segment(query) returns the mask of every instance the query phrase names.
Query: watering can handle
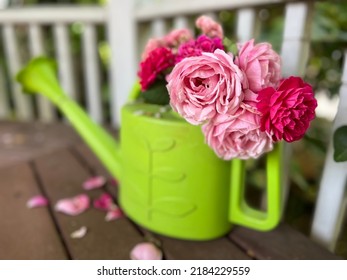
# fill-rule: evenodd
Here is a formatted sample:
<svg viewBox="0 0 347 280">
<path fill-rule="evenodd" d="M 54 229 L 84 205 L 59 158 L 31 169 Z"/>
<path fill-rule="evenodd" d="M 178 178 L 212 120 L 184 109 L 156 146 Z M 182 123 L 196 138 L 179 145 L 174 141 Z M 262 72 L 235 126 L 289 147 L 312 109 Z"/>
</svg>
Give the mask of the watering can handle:
<svg viewBox="0 0 347 280">
<path fill-rule="evenodd" d="M 281 194 L 282 172 L 282 163 L 283 145 L 280 143 L 275 145 L 274 150 L 267 154 L 266 164 L 267 186 L 267 210 L 262 211 L 251 207 L 247 204 L 244 198 L 245 188 L 245 161 L 238 159 L 233 160 L 231 165 L 230 196 L 229 218 L 232 223 L 237 224 L 258 230 L 266 231 L 272 229 L 278 225 L 281 215 Z"/>
</svg>

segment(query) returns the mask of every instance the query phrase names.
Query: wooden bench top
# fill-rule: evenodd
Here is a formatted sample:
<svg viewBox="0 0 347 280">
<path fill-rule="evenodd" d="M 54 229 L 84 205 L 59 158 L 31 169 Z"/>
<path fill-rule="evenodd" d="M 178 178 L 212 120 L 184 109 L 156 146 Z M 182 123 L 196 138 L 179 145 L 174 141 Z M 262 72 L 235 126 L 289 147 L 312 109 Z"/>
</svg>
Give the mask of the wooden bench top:
<svg viewBox="0 0 347 280">
<path fill-rule="evenodd" d="M 138 226 L 126 217 L 110 222 L 104 220 L 105 213 L 93 208 L 77 216 L 68 216 L 53 210 L 56 200 L 87 192 L 82 189 L 82 182 L 94 175 L 101 175 L 109 177 L 109 175 L 96 158 L 71 128 L 63 124 L 53 124 L 0 122 L 0 259 L 129 259 L 129 253 L 136 244 L 150 239 L 161 244 L 165 259 L 342 259 L 313 242 L 302 234 L 283 223 L 271 232 L 259 232 L 241 227 L 234 227 L 228 235 L 211 241 L 185 241 L 161 236 L 150 232 Z M 26 207 L 27 200 L 38 193 L 49 197 L 50 206 L 32 209 Z M 109 184 L 103 189 L 88 191 L 88 195 L 92 198 L 98 197 L 102 192 L 108 192 L 116 198 L 117 193 L 115 185 Z M 86 236 L 80 239 L 72 239 L 69 234 L 85 225 L 88 229 Z"/>
</svg>

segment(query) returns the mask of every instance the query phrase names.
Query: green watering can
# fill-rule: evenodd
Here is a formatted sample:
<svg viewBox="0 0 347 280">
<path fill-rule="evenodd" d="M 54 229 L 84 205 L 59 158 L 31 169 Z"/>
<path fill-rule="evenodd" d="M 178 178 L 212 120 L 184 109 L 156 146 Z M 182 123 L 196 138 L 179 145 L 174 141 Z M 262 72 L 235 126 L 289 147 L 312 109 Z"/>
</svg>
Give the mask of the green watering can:
<svg viewBox="0 0 347 280">
<path fill-rule="evenodd" d="M 245 161 L 236 159 L 231 161 L 225 161 L 218 158 L 210 147 L 206 145 L 200 127 L 191 125 L 172 111 L 163 113 L 162 119 L 138 114 L 139 111 L 157 113 L 160 107 L 156 105 L 132 103 L 122 107 L 121 118 L 120 144 L 114 139 L 100 126 L 93 122 L 83 109 L 66 95 L 57 81 L 55 63 L 51 60 L 41 57 L 33 60 L 18 74 L 17 79 L 22 85 L 25 92 L 42 94 L 57 106 L 109 171 L 120 183 L 119 203 L 127 216 L 140 225 L 158 233 L 173 237 L 194 240 L 206 240 L 223 236 L 236 224 L 263 231 L 270 230 L 278 224 L 281 216 L 281 168 L 282 146 L 277 144 L 273 151 L 267 154 L 266 164 L 267 174 L 267 211 L 262 211 L 249 207 L 244 199 L 245 183 Z M 131 95 L 139 93 L 138 86 Z"/>
</svg>

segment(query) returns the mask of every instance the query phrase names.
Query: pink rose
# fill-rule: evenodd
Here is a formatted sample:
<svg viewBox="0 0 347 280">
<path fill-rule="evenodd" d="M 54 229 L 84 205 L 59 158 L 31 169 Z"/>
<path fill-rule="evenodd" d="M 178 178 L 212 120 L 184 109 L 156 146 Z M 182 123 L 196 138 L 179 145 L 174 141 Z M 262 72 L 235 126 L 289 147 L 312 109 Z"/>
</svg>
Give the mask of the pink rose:
<svg viewBox="0 0 347 280">
<path fill-rule="evenodd" d="M 163 38 L 163 40 L 165 44 L 166 47 L 172 48 L 176 48 L 181 44 L 190 40 L 193 38 L 192 32 L 188 29 L 184 28 L 180 28 L 182 29 L 177 29 L 172 31 L 167 35 Z"/>
<path fill-rule="evenodd" d="M 196 21 L 195 24 L 197 28 L 201 29 L 202 33 L 212 38 L 215 37 L 223 38 L 223 30 L 220 24 L 214 21 L 214 20 L 207 16 L 203 15 L 204 16 L 200 16 Z"/>
<path fill-rule="evenodd" d="M 141 56 L 142 61 L 143 60 L 147 59 L 149 53 L 158 48 L 163 47 L 174 49 L 176 49 L 172 51 L 177 51 L 178 46 L 183 43 L 193 38 L 193 36 L 190 30 L 185 28 L 181 28 L 183 29 L 177 29 L 172 31 L 168 34 L 162 38 L 151 38 L 147 43 Z"/>
<path fill-rule="evenodd" d="M 204 53 L 200 56 L 186 58 L 177 64 L 176 64 L 171 73 L 167 78 L 168 83 L 167 87 L 170 97 L 170 103 L 173 109 L 176 111 L 188 121 L 193 124 L 199 124 L 214 117 L 217 113 L 222 114 L 228 111 L 236 111 L 239 107 L 244 97 L 241 84 L 243 80 L 243 74 L 239 68 L 234 64 L 232 55 L 228 54 L 221 50 L 217 49 L 214 53 Z"/>
<path fill-rule="evenodd" d="M 235 64 L 239 66 L 241 70 L 243 70 L 247 76 L 249 85 L 248 86 L 251 91 L 257 92 L 263 88 L 271 86 L 276 87 L 281 79 L 281 73 L 280 56 L 273 50 L 271 45 L 267 43 L 261 43 L 254 45 L 254 40 L 252 39 L 240 47 L 239 48 L 239 53 L 235 60 Z"/>
<path fill-rule="evenodd" d="M 201 35 L 195 40 L 191 40 L 185 43 L 180 45 L 176 58 L 176 63 L 180 62 L 183 59 L 187 57 L 198 56 L 199 56 L 204 52 L 209 52 L 213 53 L 216 49 L 220 49 L 224 50 L 224 47 L 221 39 L 219 38 L 212 38 L 208 37 L 205 35 Z"/>
<path fill-rule="evenodd" d="M 140 69 L 138 73 L 140 80 L 141 87 L 142 91 L 147 90 L 150 85 L 154 83 L 160 73 L 161 74 L 165 70 L 174 65 L 174 60 L 175 56 L 170 49 L 162 47 L 155 49 L 149 53 L 146 59 L 140 63 Z"/>
<path fill-rule="evenodd" d="M 298 140 L 303 137 L 310 124 L 310 121 L 314 119 L 315 115 L 315 109 L 317 106 L 317 102 L 314 96 L 313 91 L 311 86 L 298 77 L 291 77 L 282 81 L 277 90 L 270 87 L 259 91 L 257 99 L 258 101 L 257 108 L 262 115 L 261 120 L 261 130 L 270 133 L 274 141 L 278 141 L 282 139 L 288 142 L 292 142 Z"/>
<path fill-rule="evenodd" d="M 221 114 L 216 116 L 212 121 L 205 124 L 202 128 L 207 143 L 215 152 L 219 157 L 228 160 L 235 158 L 245 159 L 252 158 L 257 158 L 261 155 L 273 149 L 273 143 L 270 135 L 266 132 L 262 132 L 260 129 L 260 115 L 248 110 L 252 107 L 242 105 L 234 114 Z"/>
</svg>

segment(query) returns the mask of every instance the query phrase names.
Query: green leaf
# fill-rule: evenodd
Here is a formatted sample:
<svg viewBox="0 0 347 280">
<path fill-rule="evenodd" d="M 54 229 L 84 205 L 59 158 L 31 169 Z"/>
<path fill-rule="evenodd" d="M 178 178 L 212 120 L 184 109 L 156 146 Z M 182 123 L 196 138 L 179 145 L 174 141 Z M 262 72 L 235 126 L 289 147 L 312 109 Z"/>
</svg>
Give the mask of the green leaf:
<svg viewBox="0 0 347 280">
<path fill-rule="evenodd" d="M 158 81 L 151 85 L 149 89 L 144 92 L 141 93 L 141 95 L 144 99 L 145 103 L 155 104 L 160 105 L 165 105 L 169 104 L 170 98 L 167 90 L 165 81 Z"/>
<path fill-rule="evenodd" d="M 340 126 L 335 132 L 333 137 L 334 153 L 334 159 L 336 162 L 340 162 L 347 161 L 347 126 Z"/>
<path fill-rule="evenodd" d="M 231 52 L 235 57 L 238 53 L 238 51 L 237 44 L 233 41 L 228 38 L 225 37 L 223 40 L 223 44 L 225 47 L 227 52 Z"/>
</svg>

